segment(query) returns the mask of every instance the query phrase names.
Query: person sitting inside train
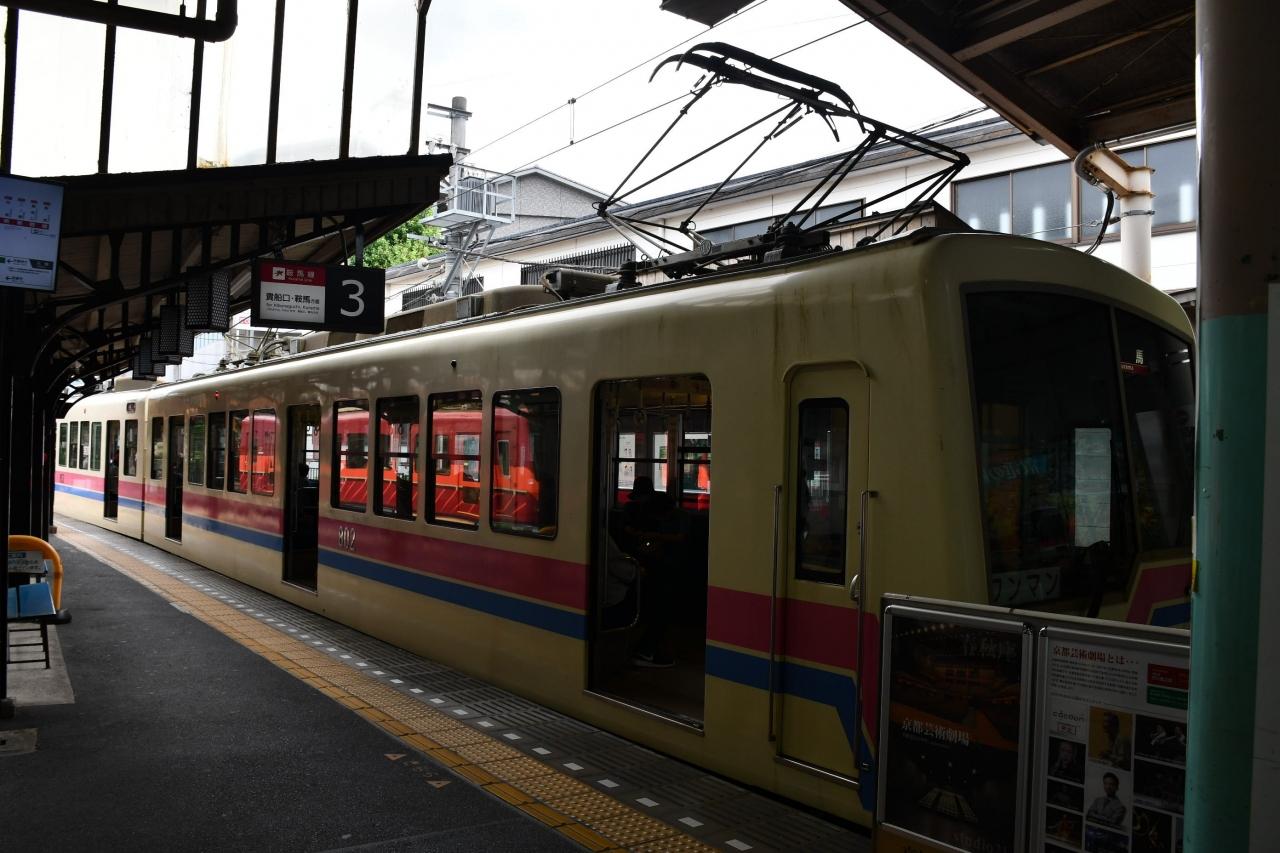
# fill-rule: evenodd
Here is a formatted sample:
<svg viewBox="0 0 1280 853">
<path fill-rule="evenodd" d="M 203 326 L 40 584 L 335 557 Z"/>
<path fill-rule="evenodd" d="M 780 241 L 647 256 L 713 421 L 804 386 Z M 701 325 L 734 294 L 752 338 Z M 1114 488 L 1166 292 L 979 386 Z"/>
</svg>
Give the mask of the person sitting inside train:
<svg viewBox="0 0 1280 853">
<path fill-rule="evenodd" d="M 641 619 L 643 634 L 633 656 L 633 664 L 648 668 L 668 668 L 675 664 L 669 648 L 669 630 L 676 591 L 674 575 L 683 556 L 683 547 L 687 537 L 683 515 L 668 495 L 655 490 L 653 481 L 649 476 L 640 475 L 635 478 L 627 503 L 623 506 L 623 531 L 628 551 L 643 568 L 644 586 Z"/>
</svg>

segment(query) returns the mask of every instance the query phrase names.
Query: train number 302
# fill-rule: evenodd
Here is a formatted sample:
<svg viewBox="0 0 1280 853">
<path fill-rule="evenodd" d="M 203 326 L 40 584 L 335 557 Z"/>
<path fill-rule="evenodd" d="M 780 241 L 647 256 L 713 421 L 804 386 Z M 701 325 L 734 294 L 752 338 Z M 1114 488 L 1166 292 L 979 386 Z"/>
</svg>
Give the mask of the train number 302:
<svg viewBox="0 0 1280 853">
<path fill-rule="evenodd" d="M 356 549 L 356 530 L 354 527 L 342 526 L 338 526 L 337 540 L 340 547 L 353 553 Z"/>
</svg>

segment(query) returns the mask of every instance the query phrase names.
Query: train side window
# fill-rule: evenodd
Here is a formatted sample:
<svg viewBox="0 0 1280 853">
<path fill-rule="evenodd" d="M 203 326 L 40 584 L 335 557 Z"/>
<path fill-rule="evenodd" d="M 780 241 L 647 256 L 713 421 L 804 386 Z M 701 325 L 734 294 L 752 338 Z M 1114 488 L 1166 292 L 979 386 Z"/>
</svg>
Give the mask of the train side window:
<svg viewBox="0 0 1280 853">
<path fill-rule="evenodd" d="M 90 469 L 96 471 L 101 470 L 102 460 L 102 422 L 94 422 L 91 427 L 90 462 Z"/>
<path fill-rule="evenodd" d="M 79 426 L 78 422 L 71 422 L 69 433 L 69 454 L 66 465 L 70 468 L 78 468 L 79 452 L 78 446 L 79 440 Z"/>
<path fill-rule="evenodd" d="M 369 479 L 368 450 L 368 434 L 370 423 L 368 400 L 337 401 L 334 406 L 335 435 L 333 445 L 333 469 L 331 503 L 334 508 L 363 512 L 366 508 Z"/>
<path fill-rule="evenodd" d="M 138 419 L 130 419 L 125 422 L 124 443 L 124 458 L 123 473 L 127 476 L 137 476 L 138 425 Z"/>
<path fill-rule="evenodd" d="M 847 542 L 849 405 L 840 398 L 802 400 L 799 407 L 799 440 L 797 466 L 798 478 L 796 514 L 795 572 L 798 579 L 837 584 L 844 583 Z"/>
<path fill-rule="evenodd" d="M 163 479 L 165 470 L 164 457 L 164 417 L 153 417 L 151 427 L 151 457 L 150 475 L 151 479 Z"/>
<path fill-rule="evenodd" d="M 58 466 L 66 467 L 67 463 L 68 429 L 68 424 L 64 422 L 59 425 Z"/>
<path fill-rule="evenodd" d="M 559 390 L 552 388 L 495 393 L 493 403 L 493 456 L 490 486 L 490 525 L 494 531 L 553 539 L 557 532 L 560 411 L 561 403 Z"/>
<path fill-rule="evenodd" d="M 244 423 L 248 416 L 246 409 L 229 413 L 229 462 L 227 487 L 229 491 L 243 494 L 248 492 L 248 449 L 249 443 L 244 435 Z"/>
<path fill-rule="evenodd" d="M 374 512 L 380 515 L 411 520 L 416 518 L 419 490 L 417 460 L 420 431 L 419 418 L 420 414 L 419 399 L 416 395 L 394 398 L 384 398 L 377 402 L 378 437 L 376 465 L 377 483 L 374 493 Z"/>
<path fill-rule="evenodd" d="M 428 429 L 432 437 L 434 475 L 428 485 L 427 520 L 432 523 L 474 529 L 478 528 L 480 479 L 480 441 L 482 429 L 482 398 L 480 390 L 430 395 Z"/>
<path fill-rule="evenodd" d="M 225 488 L 227 449 L 227 429 L 225 412 L 217 412 L 208 414 L 207 488 L 221 490 Z"/>
<path fill-rule="evenodd" d="M 254 494 L 270 496 L 274 494 L 276 455 L 277 418 L 274 409 L 254 410 L 251 429 L 252 445 L 251 489 Z"/>
<path fill-rule="evenodd" d="M 80 432 L 80 448 L 79 467 L 87 471 L 90 467 L 90 422 L 82 420 Z"/>
<path fill-rule="evenodd" d="M 188 482 L 197 485 L 203 485 L 205 477 L 205 457 L 206 417 L 202 415 L 193 415 L 190 419 L 189 434 L 190 448 L 188 454 Z"/>
</svg>

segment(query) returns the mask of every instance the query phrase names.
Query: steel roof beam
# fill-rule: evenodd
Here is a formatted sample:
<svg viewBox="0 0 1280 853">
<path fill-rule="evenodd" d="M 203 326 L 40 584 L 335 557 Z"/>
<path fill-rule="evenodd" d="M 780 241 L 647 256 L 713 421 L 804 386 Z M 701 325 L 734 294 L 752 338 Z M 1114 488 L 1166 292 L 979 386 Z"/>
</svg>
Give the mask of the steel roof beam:
<svg viewBox="0 0 1280 853">
<path fill-rule="evenodd" d="M 214 20 L 194 18 L 119 5 L 89 2 L 82 0 L 4 0 L 4 4 L 14 9 L 21 9 L 102 24 L 146 31 L 207 42 L 221 42 L 230 38 L 236 30 L 238 22 L 237 0 L 219 0 Z"/>
<path fill-rule="evenodd" d="M 1039 3 L 1027 4 L 1028 14 L 1021 16 L 1017 21 L 989 27 L 979 27 L 975 37 L 968 45 L 953 52 L 954 59 L 964 62 L 1048 29 L 1114 2 L 1116 0 L 1072 0 L 1065 2 L 1059 1 L 1052 10 L 1038 10 Z"/>
</svg>

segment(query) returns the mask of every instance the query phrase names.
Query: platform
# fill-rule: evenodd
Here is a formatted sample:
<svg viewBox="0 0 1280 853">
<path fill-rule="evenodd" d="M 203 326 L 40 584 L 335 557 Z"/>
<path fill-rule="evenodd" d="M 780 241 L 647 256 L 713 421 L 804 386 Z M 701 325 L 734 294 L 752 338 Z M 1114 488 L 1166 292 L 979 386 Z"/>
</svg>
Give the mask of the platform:
<svg viewBox="0 0 1280 853">
<path fill-rule="evenodd" d="M 1 847 L 16 849 L 102 849 L 499 850 L 870 850 L 869 837 L 858 831 L 753 792 L 305 611 L 152 547 L 94 527 L 60 518 L 57 546 L 68 569 L 64 605 L 75 611 L 75 623 L 55 629 L 53 670 L 46 677 L 11 666 L 11 691 L 18 704 L 17 716 L 0 724 Z"/>
</svg>

